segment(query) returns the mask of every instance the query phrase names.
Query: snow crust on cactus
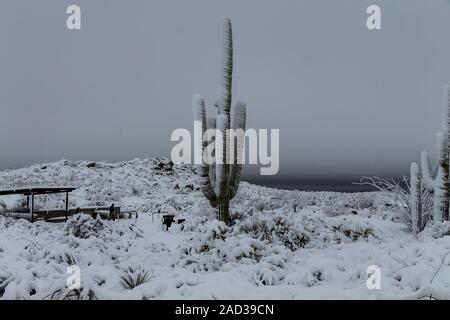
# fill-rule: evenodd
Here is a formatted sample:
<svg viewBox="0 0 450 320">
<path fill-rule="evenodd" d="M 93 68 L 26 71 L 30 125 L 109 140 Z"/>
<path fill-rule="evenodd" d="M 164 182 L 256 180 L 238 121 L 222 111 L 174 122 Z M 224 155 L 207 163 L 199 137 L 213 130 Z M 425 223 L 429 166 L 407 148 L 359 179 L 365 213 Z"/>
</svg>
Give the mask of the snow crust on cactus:
<svg viewBox="0 0 450 320">
<path fill-rule="evenodd" d="M 218 209 L 218 218 L 229 223 L 230 217 L 229 204 L 236 194 L 239 185 L 242 167 L 241 161 L 237 162 L 236 159 L 241 158 L 243 146 L 243 136 L 237 139 L 237 143 L 230 143 L 229 129 L 235 126 L 245 131 L 246 109 L 244 103 L 238 103 L 236 107 L 237 111 L 233 114 L 237 117 L 231 121 L 230 117 L 232 100 L 233 49 L 233 38 L 231 20 L 228 18 L 224 18 L 224 50 L 223 87 L 223 95 L 221 100 L 215 103 L 218 112 L 215 125 L 217 129 L 214 151 L 215 155 L 215 163 L 209 163 L 204 165 L 200 168 L 201 186 L 203 193 L 213 207 Z M 206 119 L 204 100 L 195 95 L 194 100 L 194 119 L 203 121 L 202 123 L 212 127 L 215 124 Z M 209 153 L 206 138 L 203 138 L 202 145 L 203 152 Z M 234 153 L 233 160 L 229 157 Z"/>
</svg>

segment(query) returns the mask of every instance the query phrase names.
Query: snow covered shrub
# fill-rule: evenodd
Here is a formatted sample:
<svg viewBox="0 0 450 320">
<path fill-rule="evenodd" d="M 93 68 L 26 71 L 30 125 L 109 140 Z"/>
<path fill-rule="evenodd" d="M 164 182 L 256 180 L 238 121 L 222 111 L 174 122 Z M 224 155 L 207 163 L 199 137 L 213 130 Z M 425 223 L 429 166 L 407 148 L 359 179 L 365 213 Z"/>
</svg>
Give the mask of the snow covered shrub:
<svg viewBox="0 0 450 320">
<path fill-rule="evenodd" d="M 141 192 L 135 187 L 137 186 L 132 185 L 131 188 L 131 194 L 134 196 L 139 196 Z"/>
<path fill-rule="evenodd" d="M 243 221 L 248 215 L 242 210 L 234 210 L 234 211 L 230 213 L 230 218 L 231 222 L 230 225 L 234 225 L 240 221 Z"/>
<path fill-rule="evenodd" d="M 367 223 L 364 224 L 357 221 L 351 220 L 343 220 L 340 222 L 332 224 L 332 230 L 336 233 L 337 239 L 341 239 L 340 234 L 344 235 L 347 238 L 353 240 L 351 241 L 356 241 L 362 238 L 367 240 L 371 236 L 375 237 L 374 231 L 372 227 Z"/>
<path fill-rule="evenodd" d="M 328 277 L 321 268 L 312 268 L 309 272 L 305 274 L 301 281 L 304 286 L 308 287 L 312 287 L 318 285 L 322 282 L 326 280 Z"/>
<path fill-rule="evenodd" d="M 66 280 L 64 274 L 62 278 L 54 285 L 48 289 L 46 289 L 50 291 L 39 299 L 48 300 L 46 299 L 55 300 L 98 300 L 105 299 L 103 294 L 99 288 L 101 284 L 93 282 L 92 279 L 86 279 L 86 277 L 82 277 L 81 284 L 81 288 L 70 288 L 66 286 L 65 282 Z M 42 293 L 39 294 L 42 295 Z"/>
<path fill-rule="evenodd" d="M 322 212 L 326 215 L 332 217 L 349 214 L 351 214 L 354 210 L 346 206 L 343 200 L 341 200 L 331 205 L 326 205 L 321 207 Z"/>
<path fill-rule="evenodd" d="M 198 231 L 199 226 L 201 226 L 205 225 L 208 221 L 208 217 L 206 216 L 192 216 L 183 223 L 174 225 L 173 228 L 174 229 L 178 228 L 180 231 L 185 232 L 193 232 Z"/>
<path fill-rule="evenodd" d="M 248 237 L 238 236 L 235 238 L 231 239 L 226 243 L 231 247 L 231 252 L 229 255 L 231 261 L 254 263 L 255 262 L 260 262 L 263 256 L 265 247 L 266 247 L 264 242 Z"/>
<path fill-rule="evenodd" d="M 124 274 L 120 275 L 121 281 L 121 285 L 126 289 L 132 289 L 140 285 L 149 281 L 150 277 L 150 272 L 144 269 L 140 266 L 136 267 L 132 267 L 130 266 L 124 270 Z"/>
<path fill-rule="evenodd" d="M 328 193 L 327 197 L 325 197 L 320 207 L 323 213 L 324 213 L 328 216 L 334 217 L 337 216 L 351 214 L 357 214 L 360 210 L 372 208 L 375 205 L 374 194 L 370 193 L 339 194 L 333 193 Z"/>
<path fill-rule="evenodd" d="M 226 262 L 228 253 L 225 244 L 225 239 L 228 228 L 225 223 L 217 220 L 213 220 L 199 226 L 193 234 L 184 241 L 179 247 L 180 255 L 173 264 L 183 267 L 193 272 L 206 271 L 218 271 L 220 267 Z"/>
<path fill-rule="evenodd" d="M 358 209 L 358 210 L 371 208 L 373 207 L 375 203 L 374 194 L 373 192 L 367 192 L 363 193 L 358 193 L 352 194 L 349 200 L 348 201 L 348 206 L 349 208 Z"/>
<path fill-rule="evenodd" d="M 209 251 L 211 248 L 215 248 L 217 242 L 224 241 L 226 232 L 228 231 L 226 224 L 217 220 L 213 220 L 205 224 L 200 230 L 203 236 L 199 240 L 195 245 L 196 252 L 202 252 Z"/>
<path fill-rule="evenodd" d="M 257 211 L 262 212 L 265 210 L 266 206 L 266 204 L 262 201 L 257 201 L 254 205 L 254 207 Z"/>
<path fill-rule="evenodd" d="M 2 271 L 0 271 L 0 298 L 2 297 L 5 291 L 5 289 L 11 279 L 9 274 L 6 273 Z"/>
<path fill-rule="evenodd" d="M 284 277 L 284 273 L 283 270 L 275 265 L 265 262 L 261 262 L 254 266 L 255 270 L 251 277 L 250 281 L 257 286 L 263 285 L 266 286 L 271 286 L 280 284 Z"/>
<path fill-rule="evenodd" d="M 62 297 L 63 300 L 98 300 L 98 298 L 95 293 L 92 289 L 85 289 L 81 288 L 83 289 L 75 289 L 71 290 Z"/>
<path fill-rule="evenodd" d="M 446 221 L 445 221 L 443 222 L 442 222 L 434 224 L 433 225 L 431 228 L 431 234 L 433 238 L 437 239 L 442 238 L 446 236 L 450 236 L 450 222 Z"/>
<path fill-rule="evenodd" d="M 377 177 L 364 177 L 360 183 L 374 187 L 384 194 L 391 202 L 390 210 L 395 214 L 395 218 L 406 225 L 409 231 L 413 231 L 412 204 L 410 179 L 406 177 L 399 181 L 393 179 L 389 179 Z M 417 222 L 417 228 L 418 232 L 422 231 L 428 222 L 432 219 L 433 209 L 433 196 L 423 184 L 420 184 L 420 190 L 421 196 L 420 201 L 422 214 L 420 218 Z"/>
<path fill-rule="evenodd" d="M 281 214 L 277 214 L 273 215 L 269 215 L 262 217 L 252 217 L 243 222 L 240 226 L 240 232 L 248 234 L 256 239 L 262 240 L 266 240 L 270 243 L 281 243 L 286 247 L 293 251 L 304 247 L 310 240 L 308 234 L 300 224 L 295 223 L 296 220 L 293 215 L 286 216 Z"/>
<path fill-rule="evenodd" d="M 274 241 L 273 240 L 272 232 L 267 224 L 267 221 L 256 217 L 253 217 L 248 220 L 243 222 L 240 226 L 240 232 L 242 232 L 251 235 L 255 238 L 262 240 Z"/>
<path fill-rule="evenodd" d="M 94 237 L 105 240 L 114 239 L 124 236 L 130 239 L 142 238 L 143 234 L 141 230 L 135 226 L 130 224 L 125 225 L 103 220 L 98 216 L 95 220 L 89 215 L 81 213 L 70 218 L 65 224 L 63 232 L 67 237 L 69 235 L 79 239 L 87 239 L 91 237 Z"/>
<path fill-rule="evenodd" d="M 77 238 L 86 239 L 92 236 L 98 236 L 99 232 L 100 232 L 105 228 L 104 223 L 100 218 L 94 219 L 89 215 L 81 213 L 76 215 L 75 215 L 67 221 L 64 228 L 64 232 L 68 235 L 72 235 Z"/>
</svg>

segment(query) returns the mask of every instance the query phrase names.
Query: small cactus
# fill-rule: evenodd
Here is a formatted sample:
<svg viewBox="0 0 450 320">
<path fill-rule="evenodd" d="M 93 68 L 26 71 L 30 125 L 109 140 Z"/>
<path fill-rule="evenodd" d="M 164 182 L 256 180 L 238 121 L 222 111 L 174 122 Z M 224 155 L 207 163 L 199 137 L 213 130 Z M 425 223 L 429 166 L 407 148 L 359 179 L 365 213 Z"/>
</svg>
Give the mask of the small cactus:
<svg viewBox="0 0 450 320">
<path fill-rule="evenodd" d="M 229 202 L 235 195 L 239 187 L 242 165 L 240 160 L 243 153 L 243 135 L 233 135 L 234 149 L 230 150 L 230 142 L 231 137 L 229 134 L 230 129 L 245 131 L 246 121 L 246 108 L 245 104 L 241 102 L 237 102 L 235 106 L 232 119 L 231 120 L 232 88 L 233 56 L 233 41 L 231 20 L 227 18 L 224 20 L 225 26 L 225 54 L 223 80 L 224 93 L 221 101 L 215 103 L 218 113 L 216 118 L 206 118 L 206 109 L 204 97 L 198 95 L 194 96 L 193 105 L 194 121 L 199 121 L 202 125 L 202 156 L 208 147 L 208 140 L 213 137 L 207 137 L 206 130 L 213 129 L 221 133 L 213 144 L 214 150 L 208 153 L 215 157 L 215 161 L 206 164 L 203 158 L 202 163 L 199 167 L 200 184 L 204 195 L 209 201 L 214 208 L 218 208 L 220 220 L 229 223 Z M 232 162 L 228 161 L 231 151 L 234 158 Z"/>
</svg>

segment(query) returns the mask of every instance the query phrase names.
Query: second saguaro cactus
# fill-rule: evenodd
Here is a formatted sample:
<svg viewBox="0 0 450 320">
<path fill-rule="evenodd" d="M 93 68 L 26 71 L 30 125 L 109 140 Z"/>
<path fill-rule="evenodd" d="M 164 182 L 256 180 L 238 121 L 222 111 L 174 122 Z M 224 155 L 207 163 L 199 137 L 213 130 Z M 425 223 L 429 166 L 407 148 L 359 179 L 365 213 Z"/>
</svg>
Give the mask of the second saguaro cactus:
<svg viewBox="0 0 450 320">
<path fill-rule="evenodd" d="M 231 20 L 228 18 L 224 18 L 225 42 L 225 54 L 223 74 L 223 96 L 221 100 L 215 103 L 217 110 L 217 117 L 207 119 L 205 101 L 203 97 L 198 95 L 194 96 L 193 103 L 194 121 L 201 123 L 202 147 L 202 155 L 206 152 L 214 156 L 215 160 L 210 163 L 206 163 L 202 157 L 202 163 L 199 167 L 200 184 L 204 195 L 209 201 L 214 208 L 218 208 L 219 219 L 229 224 L 230 217 L 229 212 L 229 204 L 237 192 L 240 181 L 242 166 L 241 160 L 243 149 L 243 135 L 234 136 L 229 134 L 230 129 L 239 130 L 241 133 L 245 131 L 246 121 L 246 108 L 245 104 L 241 102 L 237 102 L 235 106 L 232 119 L 231 119 L 232 89 L 233 57 L 233 41 Z M 205 133 L 210 129 L 214 129 L 218 133 L 213 144 Z M 233 161 L 228 161 L 231 150 L 233 155 Z M 213 150 L 208 150 L 210 144 L 213 146 Z M 233 139 L 233 143 L 230 143 L 230 139 Z M 230 146 L 234 146 L 232 151 Z"/>
<path fill-rule="evenodd" d="M 443 128 L 445 133 L 441 132 L 437 133 L 438 162 L 437 167 L 437 171 L 434 175 L 430 162 L 428 152 L 423 151 L 421 155 L 422 179 L 425 187 L 434 194 L 433 209 L 433 220 L 436 222 L 440 222 L 444 220 L 449 220 L 449 200 L 450 192 L 449 169 L 449 165 L 450 117 L 450 86 L 445 86 L 445 93 L 446 115 Z"/>
</svg>

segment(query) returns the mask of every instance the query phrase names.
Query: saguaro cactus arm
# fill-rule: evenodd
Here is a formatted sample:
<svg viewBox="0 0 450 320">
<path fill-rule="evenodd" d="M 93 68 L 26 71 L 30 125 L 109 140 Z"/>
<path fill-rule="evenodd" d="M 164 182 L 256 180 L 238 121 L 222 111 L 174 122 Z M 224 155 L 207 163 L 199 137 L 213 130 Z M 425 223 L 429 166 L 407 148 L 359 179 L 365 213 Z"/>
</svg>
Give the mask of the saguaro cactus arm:
<svg viewBox="0 0 450 320">
<path fill-rule="evenodd" d="M 233 62 L 233 45 L 232 26 L 230 18 L 224 18 L 224 31 L 225 35 L 224 50 L 225 53 L 224 58 L 223 81 L 224 90 L 223 94 L 224 94 L 222 103 L 225 112 L 229 114 L 231 109 L 232 93 L 232 84 Z"/>
<path fill-rule="evenodd" d="M 422 217 L 422 212 L 421 189 L 421 185 L 419 169 L 418 165 L 412 162 L 410 170 L 410 186 L 411 208 L 412 231 L 414 235 L 417 235 L 419 231 L 419 223 L 421 223 Z"/>
<path fill-rule="evenodd" d="M 430 158 L 428 152 L 424 151 L 421 154 L 421 165 L 423 180 L 424 184 L 427 189 L 432 192 L 435 188 L 439 187 L 440 179 L 439 179 L 443 173 L 442 171 L 448 160 L 448 151 L 447 142 L 445 137 L 443 133 L 439 132 L 437 135 L 438 160 L 438 166 L 437 171 L 434 176 L 432 167 L 430 163 Z"/>
<path fill-rule="evenodd" d="M 227 140 L 228 132 L 227 132 L 230 127 L 229 119 L 225 114 L 221 114 L 217 116 L 217 128 L 219 136 L 216 136 L 216 171 L 216 187 L 215 192 L 219 199 L 219 203 L 221 199 L 222 200 L 228 199 L 228 166 L 227 161 L 228 155 L 226 145 L 227 147 Z"/>
<path fill-rule="evenodd" d="M 194 121 L 199 121 L 202 127 L 201 134 L 202 144 L 201 148 L 202 154 L 202 164 L 198 165 L 200 186 L 206 198 L 210 201 L 213 206 L 217 206 L 217 197 L 214 191 L 211 180 L 209 174 L 209 169 L 208 165 L 204 163 L 203 154 L 207 146 L 208 142 L 206 139 L 205 132 L 207 127 L 206 114 L 205 102 L 203 97 L 196 95 L 193 99 L 193 107 Z"/>
<path fill-rule="evenodd" d="M 245 103 L 241 102 L 237 102 L 233 114 L 233 120 L 232 127 L 235 131 L 234 144 L 233 142 L 234 148 L 234 161 L 232 166 L 231 164 L 230 181 L 230 198 L 232 199 L 235 195 L 238 189 L 240 181 L 243 161 L 244 153 L 245 132 L 246 126 L 246 107 Z"/>
<path fill-rule="evenodd" d="M 421 156 L 421 163 L 422 177 L 424 185 L 430 192 L 433 192 L 436 184 L 436 182 L 433 176 L 433 172 L 430 161 L 429 153 L 426 151 L 422 151 Z"/>
</svg>

